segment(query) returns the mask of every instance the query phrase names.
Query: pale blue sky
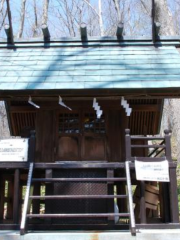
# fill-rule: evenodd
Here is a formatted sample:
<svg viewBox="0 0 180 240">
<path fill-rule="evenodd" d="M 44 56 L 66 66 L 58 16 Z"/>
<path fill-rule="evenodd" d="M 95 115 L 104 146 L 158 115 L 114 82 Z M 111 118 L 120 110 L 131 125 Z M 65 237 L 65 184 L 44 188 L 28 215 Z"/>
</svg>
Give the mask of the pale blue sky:
<svg viewBox="0 0 180 240">
<path fill-rule="evenodd" d="M 151 32 L 151 21 L 150 17 L 146 17 L 140 14 L 138 7 L 135 9 L 139 0 L 126 0 L 126 4 L 131 1 L 130 10 L 127 8 L 125 10 L 125 20 L 128 18 L 128 23 L 125 27 L 126 29 L 126 36 L 130 33 L 130 28 L 134 28 L 131 31 L 140 36 L 145 35 L 150 36 Z M 58 10 L 63 16 L 65 16 L 62 9 L 59 4 L 62 0 L 50 0 L 49 22 L 48 23 L 51 32 L 51 36 L 57 38 L 58 36 L 62 37 L 69 36 L 69 33 L 65 27 L 64 29 L 64 25 L 63 21 L 56 18 L 56 14 L 58 14 Z M 33 25 L 34 20 L 33 5 L 33 0 L 27 0 L 26 11 L 25 25 L 24 32 L 24 37 L 27 38 L 31 37 L 32 33 L 31 29 Z M 10 0 L 11 12 L 12 12 L 13 26 L 14 35 L 16 35 L 18 31 L 19 26 L 20 12 L 21 0 Z M 111 22 L 111 19 L 107 17 L 108 11 L 109 10 L 106 5 L 110 0 L 102 0 L 103 10 L 103 22 L 106 30 L 110 25 L 110 29 L 111 28 L 118 23 L 115 22 Z M 179 5 L 179 10 L 180 10 L 180 0 L 167 0 L 173 15 L 177 11 Z M 39 14 L 38 15 L 38 20 L 40 24 L 41 21 L 43 0 L 37 0 L 37 6 Z M 98 0 L 90 0 L 91 4 L 98 8 Z M 97 25 L 95 29 L 93 34 L 96 35 L 99 33 L 99 29 Z M 0 37 L 5 37 L 3 28 L 0 33 Z M 140 23 L 138 29 L 135 29 L 136 21 Z M 83 17 L 83 21 L 86 22 L 87 10 L 86 13 Z M 128 15 L 130 11 L 131 16 L 129 21 Z M 94 13 L 94 22 L 97 17 Z M 73 0 L 69 0 L 67 2 L 69 3 Z M 82 3 L 83 1 L 78 0 Z M 52 6 L 54 6 L 53 8 L 52 10 Z M 179 19 L 175 20 L 178 21 Z M 152 0 L 146 0 L 151 1 Z M 40 27 L 39 30 L 40 32 Z M 76 31 L 77 33 L 77 28 Z"/>
</svg>

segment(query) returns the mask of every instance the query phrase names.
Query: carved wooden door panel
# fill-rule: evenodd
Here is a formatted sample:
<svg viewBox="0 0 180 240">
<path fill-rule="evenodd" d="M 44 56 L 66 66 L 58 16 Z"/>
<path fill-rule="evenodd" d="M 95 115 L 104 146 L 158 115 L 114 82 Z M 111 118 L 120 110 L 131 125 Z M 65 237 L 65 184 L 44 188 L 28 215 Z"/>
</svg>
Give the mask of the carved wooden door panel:
<svg viewBox="0 0 180 240">
<path fill-rule="evenodd" d="M 59 161 L 81 161 L 86 160 L 84 161 L 90 160 L 94 161 L 99 160 L 106 160 L 106 129 L 105 124 L 106 124 L 104 115 L 99 119 L 96 118 L 96 114 L 93 112 L 87 113 L 89 112 L 80 110 L 78 111 L 68 112 L 64 112 L 58 113 L 58 126 L 57 155 L 56 159 Z"/>
<path fill-rule="evenodd" d="M 86 160 L 106 160 L 106 132 L 105 122 L 105 118 L 104 114 L 100 119 L 97 119 L 96 114 L 97 113 L 90 113 L 84 112 L 83 115 L 82 137 L 82 150 L 81 154 L 83 159 Z"/>
<path fill-rule="evenodd" d="M 69 160 L 73 161 L 73 160 L 77 161 L 81 159 L 80 149 L 81 143 L 81 137 L 80 120 L 80 116 L 78 112 L 68 113 L 70 112 L 67 112 L 63 113 L 59 113 L 58 116 L 58 159 L 56 160 Z"/>
</svg>

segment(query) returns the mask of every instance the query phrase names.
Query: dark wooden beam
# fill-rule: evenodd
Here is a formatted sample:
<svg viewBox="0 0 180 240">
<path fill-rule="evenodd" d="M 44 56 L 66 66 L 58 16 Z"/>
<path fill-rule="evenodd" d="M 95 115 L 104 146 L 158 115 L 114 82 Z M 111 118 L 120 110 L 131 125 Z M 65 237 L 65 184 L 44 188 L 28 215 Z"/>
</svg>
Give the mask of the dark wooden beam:
<svg viewBox="0 0 180 240">
<path fill-rule="evenodd" d="M 85 23 L 82 23 L 80 27 L 81 40 L 84 41 L 88 40 L 87 39 L 87 27 Z"/>
<path fill-rule="evenodd" d="M 146 206 L 145 197 L 145 183 L 144 181 L 140 181 L 140 220 L 141 224 L 146 224 L 146 208 L 145 204 Z"/>
<path fill-rule="evenodd" d="M 152 28 L 152 40 L 154 44 L 156 40 L 155 25 L 155 0 L 152 0 L 152 9 L 151 14 Z"/>
<path fill-rule="evenodd" d="M 123 35 L 124 24 L 121 22 L 120 22 L 117 27 L 117 30 L 116 35 L 118 39 L 120 38 L 121 39 Z"/>
<path fill-rule="evenodd" d="M 4 28 L 7 38 L 8 43 L 9 41 L 11 36 L 10 33 L 10 26 L 7 24 L 5 24 Z"/>
<path fill-rule="evenodd" d="M 159 36 L 160 29 L 161 25 L 159 22 L 155 22 L 155 37 L 158 38 Z"/>
<path fill-rule="evenodd" d="M 138 105 L 130 104 L 130 107 L 136 112 L 147 112 L 151 111 L 152 112 L 156 112 L 160 111 L 160 106 L 158 105 L 152 105 L 148 104 Z M 35 113 L 36 111 L 36 109 L 35 109 L 30 106 L 11 106 L 9 110 L 12 113 L 16 112 L 23 113 L 27 112 L 30 113 Z M 114 102 L 113 98 L 100 98 L 98 99 L 102 101 L 102 107 L 105 108 L 109 108 L 112 104 L 112 102 L 114 106 L 111 108 L 115 109 L 119 109 L 119 103 L 118 101 Z M 46 103 L 41 102 L 41 108 L 44 109 L 59 109 L 59 106 L 54 104 L 55 100 L 56 99 L 49 99 L 54 102 L 53 103 L 49 103 L 45 102 Z M 79 102 L 75 103 L 72 103 L 71 101 L 71 106 L 76 107 L 80 106 L 79 105 Z M 92 100 L 89 98 L 82 99 L 84 98 L 78 100 Z M 76 101 L 76 97 L 71 100 Z M 67 101 L 69 101 L 69 98 L 66 98 Z M 108 105 L 107 101 L 111 101 L 110 102 Z M 40 99 L 40 100 L 44 101 L 41 99 Z"/>
<path fill-rule="evenodd" d="M 13 44 L 13 40 L 14 42 L 12 35 L 11 36 L 12 32 L 10 27 L 7 23 L 4 27 L 5 32 L 7 37 L 7 42 L 11 44 Z"/>
<path fill-rule="evenodd" d="M 20 193 L 19 191 L 20 187 L 19 189 L 20 179 L 20 173 L 19 169 L 16 169 L 14 175 L 14 196 L 13 200 L 14 198 L 13 205 L 13 222 L 14 224 L 18 224 L 19 222 L 19 210 L 20 206 L 19 201 L 20 203 L 19 197 Z"/>
<path fill-rule="evenodd" d="M 7 39 L 8 43 L 13 44 L 14 44 L 13 32 L 12 23 L 11 12 L 10 7 L 9 0 L 6 0 L 7 5 L 7 9 L 8 15 L 9 25 L 5 25 L 5 31 L 7 35 Z"/>
<path fill-rule="evenodd" d="M 27 101 L 28 96 L 30 95 L 35 99 L 39 101 L 52 100 L 53 100 L 55 97 L 57 102 L 57 96 L 61 95 L 64 98 L 72 98 L 69 100 L 88 100 L 88 97 L 92 98 L 96 95 L 99 100 L 104 99 L 114 100 L 118 99 L 123 96 L 127 99 L 151 99 L 180 98 L 180 90 L 177 88 L 162 88 L 156 89 L 152 88 L 146 89 L 138 88 L 140 89 L 135 88 L 137 89 L 66 89 L 40 90 L 36 89 L 28 90 L 27 89 L 15 91 L 16 90 L 1 90 L 0 88 L 0 100 Z"/>
<path fill-rule="evenodd" d="M 176 169 L 171 169 L 170 167 L 169 172 L 170 181 L 169 184 L 169 190 L 170 202 L 170 206 L 171 222 L 174 223 L 179 223 L 179 217 L 178 200 L 177 183 Z"/>
<path fill-rule="evenodd" d="M 47 25 L 45 24 L 44 23 L 41 27 L 43 33 L 44 39 L 44 41 L 50 41 L 50 33 Z"/>
</svg>

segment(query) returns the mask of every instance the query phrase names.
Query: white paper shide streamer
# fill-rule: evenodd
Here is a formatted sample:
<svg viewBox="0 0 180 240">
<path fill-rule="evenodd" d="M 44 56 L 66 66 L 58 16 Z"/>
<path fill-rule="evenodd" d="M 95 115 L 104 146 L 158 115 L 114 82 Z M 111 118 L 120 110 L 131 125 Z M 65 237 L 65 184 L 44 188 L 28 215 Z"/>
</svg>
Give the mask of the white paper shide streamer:
<svg viewBox="0 0 180 240">
<path fill-rule="evenodd" d="M 73 110 L 69 107 L 63 102 L 61 97 L 59 95 L 59 105 L 60 105 L 70 110 L 71 111 Z"/>
<path fill-rule="evenodd" d="M 29 98 L 28 103 L 37 108 L 40 108 L 40 106 L 34 103 L 32 100 L 32 99 L 30 95 Z"/>
<path fill-rule="evenodd" d="M 125 110 L 127 116 L 130 116 L 132 111 L 132 108 L 130 108 L 128 102 L 127 104 L 127 100 L 123 99 L 125 98 L 123 96 L 121 99 L 121 104 Z"/>
<path fill-rule="evenodd" d="M 103 113 L 103 111 L 101 110 L 99 105 L 95 97 L 93 100 L 93 107 L 96 112 L 97 118 L 100 119 Z"/>
</svg>

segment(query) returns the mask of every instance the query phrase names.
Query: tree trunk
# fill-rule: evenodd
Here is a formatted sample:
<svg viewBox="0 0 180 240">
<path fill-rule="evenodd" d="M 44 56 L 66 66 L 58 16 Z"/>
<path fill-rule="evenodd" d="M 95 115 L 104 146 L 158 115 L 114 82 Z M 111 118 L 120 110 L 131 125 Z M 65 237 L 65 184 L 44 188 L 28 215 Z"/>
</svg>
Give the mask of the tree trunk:
<svg viewBox="0 0 180 240">
<path fill-rule="evenodd" d="M 38 24 L 37 11 L 36 0 L 34 0 L 34 20 L 33 33 L 33 37 L 37 37 L 38 35 Z"/>
<path fill-rule="evenodd" d="M 24 25 L 25 18 L 25 14 L 26 0 L 22 0 L 21 3 L 21 11 L 20 22 L 19 31 L 17 35 L 17 38 L 21 38 L 23 33 Z"/>
<path fill-rule="evenodd" d="M 0 138 L 6 138 L 10 136 L 8 125 L 7 117 L 6 112 L 5 105 L 4 107 L 4 102 L 2 101 L 0 101 Z"/>
<path fill-rule="evenodd" d="M 155 0 L 155 21 L 160 23 L 161 25 L 160 31 L 160 35 L 176 35 L 175 27 L 174 27 L 172 15 L 168 7 L 167 0 Z"/>
<path fill-rule="evenodd" d="M 99 2 L 99 19 L 100 33 L 101 36 L 104 36 L 103 20 L 102 17 L 102 4 L 101 0 L 99 0 L 98 4 Z"/>
<path fill-rule="evenodd" d="M 47 25 L 48 15 L 49 0 L 44 0 L 43 5 L 43 12 L 42 21 L 42 25 Z"/>
<path fill-rule="evenodd" d="M 118 23 L 122 22 L 122 19 L 120 9 L 119 1 L 117 0 L 113 0 L 115 7 L 118 17 Z"/>
</svg>

